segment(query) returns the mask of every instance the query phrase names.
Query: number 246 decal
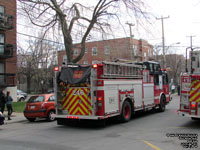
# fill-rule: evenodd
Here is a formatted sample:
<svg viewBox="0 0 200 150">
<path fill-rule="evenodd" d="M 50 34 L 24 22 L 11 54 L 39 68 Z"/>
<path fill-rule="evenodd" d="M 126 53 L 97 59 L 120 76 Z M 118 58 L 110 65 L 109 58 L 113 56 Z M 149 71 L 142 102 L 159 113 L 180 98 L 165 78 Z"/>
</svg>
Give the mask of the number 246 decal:
<svg viewBox="0 0 200 150">
<path fill-rule="evenodd" d="M 84 94 L 83 90 L 73 90 L 73 95 L 84 95 Z"/>
</svg>

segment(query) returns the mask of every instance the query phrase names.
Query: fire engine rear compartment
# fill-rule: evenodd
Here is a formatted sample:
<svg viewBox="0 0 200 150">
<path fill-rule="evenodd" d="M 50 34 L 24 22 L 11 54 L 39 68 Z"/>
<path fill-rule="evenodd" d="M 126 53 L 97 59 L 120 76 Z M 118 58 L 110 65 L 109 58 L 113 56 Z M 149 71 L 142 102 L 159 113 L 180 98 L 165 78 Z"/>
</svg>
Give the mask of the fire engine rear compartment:
<svg viewBox="0 0 200 150">
<path fill-rule="evenodd" d="M 180 107 L 178 111 L 178 114 L 182 116 L 190 117 L 195 119 L 196 118 L 200 118 L 200 109 L 199 105 L 200 99 L 200 92 L 199 94 L 200 86 L 200 76 L 198 75 L 185 74 L 181 76 L 181 90 L 180 103 Z"/>
<path fill-rule="evenodd" d="M 97 68 L 88 67 L 83 69 L 83 71 L 81 67 L 66 67 L 72 69 L 71 71 L 67 70 L 63 71 L 65 72 L 64 78 L 58 77 L 58 76 L 62 76 L 62 72 L 65 68 L 59 73 L 57 73 L 57 102 L 56 118 L 79 119 L 89 119 L 96 120 L 105 119 L 114 116 L 120 116 L 124 108 L 122 107 L 127 100 L 131 107 L 132 111 L 136 111 L 150 109 L 157 107 L 159 104 L 160 98 L 157 96 L 155 97 L 154 89 L 159 89 L 159 86 L 154 86 L 153 78 L 150 77 L 148 69 L 143 76 L 141 72 L 142 68 L 137 66 L 132 65 L 126 65 L 125 64 L 126 68 L 120 68 L 123 70 L 128 70 L 128 75 L 124 74 L 121 75 L 114 72 L 111 77 L 110 64 L 104 68 L 100 65 L 97 72 Z M 70 75 L 66 78 L 66 71 Z M 115 68 L 115 72 L 116 71 L 121 69 L 119 68 Z M 135 70 L 131 68 L 133 66 L 136 68 Z M 157 105 L 155 102 L 158 98 Z M 104 74 L 99 75 L 99 72 Z M 132 112 L 127 111 L 128 114 Z"/>
</svg>

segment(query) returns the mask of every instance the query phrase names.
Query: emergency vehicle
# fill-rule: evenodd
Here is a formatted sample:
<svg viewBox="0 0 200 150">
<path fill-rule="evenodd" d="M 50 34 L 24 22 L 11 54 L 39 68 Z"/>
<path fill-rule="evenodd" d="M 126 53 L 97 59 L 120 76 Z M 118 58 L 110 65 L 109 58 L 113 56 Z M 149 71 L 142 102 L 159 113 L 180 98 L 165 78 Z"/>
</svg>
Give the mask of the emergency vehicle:
<svg viewBox="0 0 200 150">
<path fill-rule="evenodd" d="M 58 124 L 63 124 L 70 119 L 75 119 L 79 120 L 83 119 L 90 120 L 104 120 L 108 118 L 118 116 L 122 122 L 126 122 L 130 120 L 132 114 L 138 111 L 144 111 L 152 109 L 157 109 L 162 112 L 165 111 L 165 106 L 170 100 L 168 81 L 168 78 L 166 70 L 161 70 L 159 63 L 150 61 L 147 62 L 137 63 L 102 62 L 88 66 L 74 65 L 66 65 L 59 68 L 55 68 L 55 89 L 57 97 L 56 104 L 56 115 L 55 115 Z"/>
<path fill-rule="evenodd" d="M 188 68 L 186 63 L 186 73 L 182 73 L 180 77 L 180 107 L 178 111 L 177 111 L 179 115 L 183 116 L 190 117 L 193 119 L 197 119 L 200 118 L 200 51 L 193 51 L 189 54 L 192 54 L 192 59 L 190 72 L 187 72 Z"/>
</svg>

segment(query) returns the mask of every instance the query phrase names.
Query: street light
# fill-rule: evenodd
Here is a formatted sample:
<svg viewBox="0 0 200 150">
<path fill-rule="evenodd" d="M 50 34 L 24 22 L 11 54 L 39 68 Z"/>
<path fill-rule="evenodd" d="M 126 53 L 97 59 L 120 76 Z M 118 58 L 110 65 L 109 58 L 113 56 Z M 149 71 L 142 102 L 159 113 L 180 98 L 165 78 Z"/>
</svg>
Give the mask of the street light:
<svg viewBox="0 0 200 150">
<path fill-rule="evenodd" d="M 166 50 L 167 50 L 174 45 L 180 44 L 180 42 L 175 42 L 177 43 L 173 43 L 168 46 L 167 46 Z"/>
</svg>

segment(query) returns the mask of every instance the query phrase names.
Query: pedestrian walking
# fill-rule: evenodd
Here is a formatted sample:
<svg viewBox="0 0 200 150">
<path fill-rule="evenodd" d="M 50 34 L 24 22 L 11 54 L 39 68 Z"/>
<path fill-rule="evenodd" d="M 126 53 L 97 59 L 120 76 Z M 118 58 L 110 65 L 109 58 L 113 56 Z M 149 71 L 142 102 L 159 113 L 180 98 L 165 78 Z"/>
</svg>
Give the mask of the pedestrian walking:
<svg viewBox="0 0 200 150">
<path fill-rule="evenodd" d="M 0 110 L 3 114 L 4 112 L 6 102 L 6 98 L 3 90 L 0 90 Z"/>
<path fill-rule="evenodd" d="M 7 99 L 6 103 L 8 114 L 8 120 L 11 120 L 11 118 L 10 118 L 13 111 L 12 104 L 13 99 L 12 98 L 10 95 L 10 91 L 7 91 L 6 99 Z"/>
</svg>

